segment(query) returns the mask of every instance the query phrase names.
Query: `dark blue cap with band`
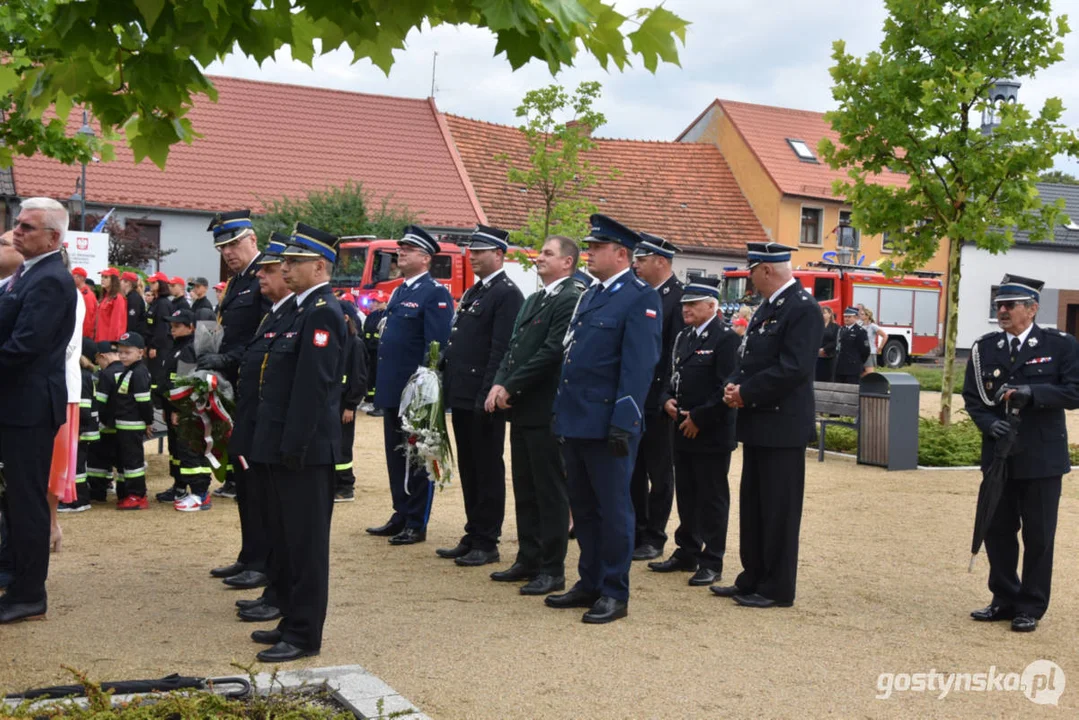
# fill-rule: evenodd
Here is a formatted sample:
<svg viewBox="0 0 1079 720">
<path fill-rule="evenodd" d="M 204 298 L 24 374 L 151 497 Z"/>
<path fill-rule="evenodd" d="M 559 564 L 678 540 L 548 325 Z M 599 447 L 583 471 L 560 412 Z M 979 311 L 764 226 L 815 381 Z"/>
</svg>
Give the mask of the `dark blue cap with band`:
<svg viewBox="0 0 1079 720">
<path fill-rule="evenodd" d="M 213 231 L 215 248 L 226 245 L 236 240 L 248 230 L 253 230 L 253 225 L 250 219 L 251 212 L 249 209 L 218 213 L 211 221 L 207 231 Z"/>
<path fill-rule="evenodd" d="M 623 246 L 633 251 L 642 239 L 637 233 L 613 219 L 601 214 L 592 214 L 590 218 L 590 233 L 582 242 L 589 243 L 615 243 Z"/>
<path fill-rule="evenodd" d="M 670 259 L 680 250 L 677 246 L 665 239 L 645 232 L 638 232 L 641 239 L 634 251 L 634 257 L 643 257 L 653 255 L 661 256 Z"/>
<path fill-rule="evenodd" d="M 762 243 L 756 242 L 747 243 L 747 266 L 751 269 L 761 263 L 780 262 L 786 262 L 791 260 L 791 254 L 794 248 L 771 242 Z"/>
<path fill-rule="evenodd" d="M 417 225 L 410 225 L 405 227 L 402 238 L 396 243 L 400 246 L 405 245 L 416 247 L 433 256 L 440 252 L 440 247 L 438 242 L 425 230 Z"/>
<path fill-rule="evenodd" d="M 287 245 L 281 253 L 284 258 L 322 258 L 334 263 L 336 262 L 338 237 L 313 227 L 297 222 Z"/>
<path fill-rule="evenodd" d="M 993 302 L 1024 301 L 1040 302 L 1040 293 L 1044 286 L 1044 281 L 1009 274 L 1004 274 Z"/>
<path fill-rule="evenodd" d="M 493 227 L 478 224 L 470 236 L 469 241 L 469 247 L 474 250 L 483 250 L 498 249 L 504 252 L 508 250 L 509 246 L 508 240 L 509 236 L 508 231 Z"/>
</svg>

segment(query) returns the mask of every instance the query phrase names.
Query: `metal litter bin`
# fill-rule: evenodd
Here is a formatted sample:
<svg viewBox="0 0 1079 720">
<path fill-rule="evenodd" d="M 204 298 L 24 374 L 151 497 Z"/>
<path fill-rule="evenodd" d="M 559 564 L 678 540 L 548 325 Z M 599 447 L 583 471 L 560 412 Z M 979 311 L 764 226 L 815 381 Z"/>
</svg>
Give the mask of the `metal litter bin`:
<svg viewBox="0 0 1079 720">
<path fill-rule="evenodd" d="M 858 449 L 858 463 L 883 467 L 889 470 L 916 470 L 918 458 L 918 439 L 920 383 L 908 373 L 870 373 L 862 378 L 859 385 Z"/>
</svg>

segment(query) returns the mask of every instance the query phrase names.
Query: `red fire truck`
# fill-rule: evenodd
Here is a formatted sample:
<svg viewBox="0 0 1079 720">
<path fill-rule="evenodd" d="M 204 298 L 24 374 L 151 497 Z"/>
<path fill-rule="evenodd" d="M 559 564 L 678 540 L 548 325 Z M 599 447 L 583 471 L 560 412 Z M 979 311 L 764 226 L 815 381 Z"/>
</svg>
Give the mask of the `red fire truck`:
<svg viewBox="0 0 1079 720">
<path fill-rule="evenodd" d="M 341 239 L 338 251 L 338 259 L 330 285 L 336 290 L 359 291 L 358 303 L 363 307 L 367 307 L 370 296 L 377 291 L 383 291 L 388 297 L 403 281 L 397 268 L 397 240 L 379 239 L 372 236 L 346 236 Z M 440 242 L 441 252 L 432 259 L 430 275 L 448 288 L 456 302 L 464 293 L 474 282 L 474 276 L 468 261 L 468 249 L 450 242 Z"/>
<path fill-rule="evenodd" d="M 943 289 L 940 273 L 921 271 L 890 279 L 878 268 L 828 263 L 809 263 L 809 269 L 795 269 L 794 274 L 802 286 L 817 299 L 820 305 L 830 307 L 841 324 L 844 307 L 862 304 L 873 312 L 877 323 L 888 337 L 880 352 L 881 363 L 892 368 L 902 367 L 911 358 L 925 355 L 938 348 L 940 332 L 939 312 Z M 749 272 L 743 268 L 724 271 L 721 308 L 729 316 L 745 303 L 753 307 L 762 300 L 749 278 Z"/>
</svg>

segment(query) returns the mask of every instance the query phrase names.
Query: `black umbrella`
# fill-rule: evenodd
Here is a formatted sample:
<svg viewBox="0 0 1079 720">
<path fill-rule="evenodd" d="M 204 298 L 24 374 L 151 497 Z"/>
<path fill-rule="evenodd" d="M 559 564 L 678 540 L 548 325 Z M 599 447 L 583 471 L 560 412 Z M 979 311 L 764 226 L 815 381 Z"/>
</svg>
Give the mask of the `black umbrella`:
<svg viewBox="0 0 1079 720">
<path fill-rule="evenodd" d="M 228 685 L 236 685 L 240 687 L 226 694 L 229 698 L 244 698 L 251 692 L 250 682 L 245 678 L 236 677 L 218 678 L 206 678 L 186 677 L 173 674 L 156 680 L 139 680 L 115 682 L 101 682 L 100 687 L 104 692 L 112 691 L 116 694 L 138 694 L 156 692 L 166 692 L 183 689 L 197 689 L 201 690 Z M 33 689 L 20 693 L 7 695 L 6 699 L 58 699 L 68 697 L 80 697 L 86 695 L 86 689 L 82 684 Z"/>
<path fill-rule="evenodd" d="M 967 572 L 972 572 L 977 554 L 983 543 L 990 523 L 998 505 L 1007 475 L 1007 459 L 1011 453 L 1016 440 L 1019 421 L 1018 409 L 1012 409 L 1006 413 L 1009 430 L 995 442 L 992 461 L 984 473 L 979 490 L 971 549 L 972 556 Z"/>
</svg>

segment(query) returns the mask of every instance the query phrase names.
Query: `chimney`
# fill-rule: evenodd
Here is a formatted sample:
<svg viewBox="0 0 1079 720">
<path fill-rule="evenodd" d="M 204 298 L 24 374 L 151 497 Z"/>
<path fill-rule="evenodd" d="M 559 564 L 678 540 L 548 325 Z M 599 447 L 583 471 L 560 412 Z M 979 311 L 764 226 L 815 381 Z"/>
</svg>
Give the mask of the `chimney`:
<svg viewBox="0 0 1079 720">
<path fill-rule="evenodd" d="M 592 129 L 588 124 L 582 121 L 574 119 L 567 122 L 566 125 L 567 129 L 578 129 L 578 132 L 585 137 L 591 137 Z"/>
</svg>

